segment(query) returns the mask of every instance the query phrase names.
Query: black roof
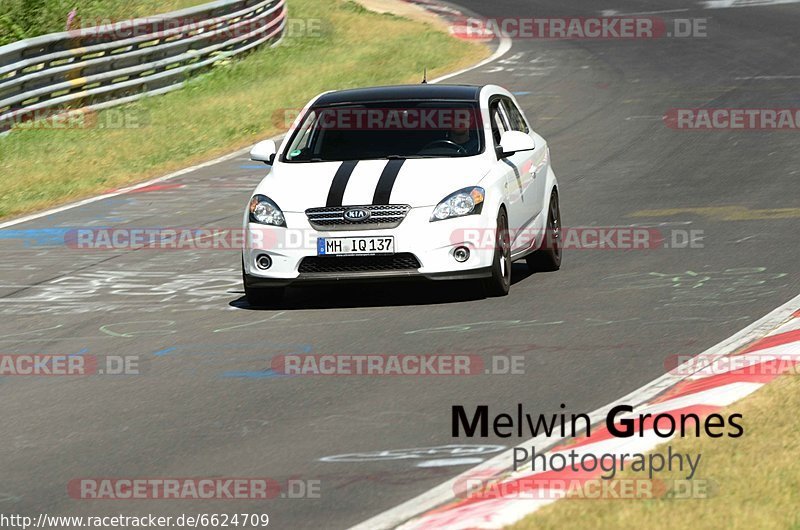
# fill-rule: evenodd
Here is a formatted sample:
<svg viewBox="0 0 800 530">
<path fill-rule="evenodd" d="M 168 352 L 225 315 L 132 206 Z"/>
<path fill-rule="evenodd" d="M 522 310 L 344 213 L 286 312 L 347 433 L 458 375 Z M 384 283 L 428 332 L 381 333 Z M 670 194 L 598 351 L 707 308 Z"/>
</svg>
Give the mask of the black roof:
<svg viewBox="0 0 800 530">
<path fill-rule="evenodd" d="M 441 100 L 478 101 L 481 87 L 472 85 L 417 84 L 364 88 L 343 90 L 324 94 L 315 102 L 315 106 L 324 106 L 351 103 L 357 103 L 383 101 L 423 100 Z"/>
</svg>

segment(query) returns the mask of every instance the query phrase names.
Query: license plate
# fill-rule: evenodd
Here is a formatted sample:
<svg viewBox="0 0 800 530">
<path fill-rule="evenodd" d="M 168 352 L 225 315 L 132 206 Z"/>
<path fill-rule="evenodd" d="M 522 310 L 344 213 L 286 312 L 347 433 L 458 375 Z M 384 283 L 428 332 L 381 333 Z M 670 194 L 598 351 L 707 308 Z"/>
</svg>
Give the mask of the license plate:
<svg viewBox="0 0 800 530">
<path fill-rule="evenodd" d="M 361 255 L 394 254 L 394 240 L 393 236 L 377 236 L 375 237 L 348 237 L 326 238 L 318 238 L 318 255 L 329 255 L 333 256 L 338 255 Z"/>
</svg>

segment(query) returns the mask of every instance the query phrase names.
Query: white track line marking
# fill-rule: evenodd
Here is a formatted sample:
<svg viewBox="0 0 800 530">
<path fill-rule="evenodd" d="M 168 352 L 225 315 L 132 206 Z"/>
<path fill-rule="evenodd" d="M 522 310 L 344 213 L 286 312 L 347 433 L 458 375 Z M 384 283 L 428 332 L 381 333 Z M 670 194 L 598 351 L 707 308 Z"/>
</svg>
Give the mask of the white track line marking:
<svg viewBox="0 0 800 530">
<path fill-rule="evenodd" d="M 428 83 L 437 83 L 451 78 L 481 67 L 494 61 L 495 61 L 505 55 L 512 47 L 512 39 L 503 35 L 500 39 L 500 43 L 496 51 L 491 56 L 476 64 L 461 70 L 436 78 Z"/>
<path fill-rule="evenodd" d="M 702 370 L 690 376 L 689 380 L 697 381 L 720 375 L 724 375 L 734 371 L 743 372 L 747 374 L 753 371 L 760 373 L 769 373 L 770 368 L 768 363 L 788 364 L 800 361 L 800 349 L 795 341 L 786 344 L 746 354 L 735 356 L 732 361 L 719 367 L 713 367 Z M 765 365 L 763 367 L 756 369 L 753 368 L 761 365 Z M 774 366 L 770 369 L 776 369 Z"/>
<path fill-rule="evenodd" d="M 736 80 L 787 80 L 800 79 L 800 75 L 757 75 L 755 76 L 742 76 L 733 78 Z"/>
<path fill-rule="evenodd" d="M 159 177 L 140 183 L 68 204 L 1 223 L 0 228 L 1 229 L 69 210 L 105 199 L 121 195 L 192 172 L 196 170 L 226 161 L 248 152 L 250 148 L 248 147 L 203 163 L 196 165 Z M 282 137 L 282 134 L 272 139 L 276 140 Z"/>
<path fill-rule="evenodd" d="M 724 407 L 736 402 L 762 387 L 764 383 L 740 382 L 736 382 L 694 393 L 658 403 L 641 408 L 636 408 L 636 417 L 640 414 L 651 414 L 656 415 L 663 412 L 667 412 L 695 405 L 704 405 L 718 407 Z"/>
<path fill-rule="evenodd" d="M 800 318 L 796 319 L 793 319 L 780 326 L 767 335 L 769 336 L 777 335 L 783 333 L 800 329 Z"/>
<path fill-rule="evenodd" d="M 745 7 L 756 7 L 772 5 L 796 3 L 800 1 L 800 0 L 707 0 L 702 3 L 706 9 L 736 8 Z"/>
</svg>

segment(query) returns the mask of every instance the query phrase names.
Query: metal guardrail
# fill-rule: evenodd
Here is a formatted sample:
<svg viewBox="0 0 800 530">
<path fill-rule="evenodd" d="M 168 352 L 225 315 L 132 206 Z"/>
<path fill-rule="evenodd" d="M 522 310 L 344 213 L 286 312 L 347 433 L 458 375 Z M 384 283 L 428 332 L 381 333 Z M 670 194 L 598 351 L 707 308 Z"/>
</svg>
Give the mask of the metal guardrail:
<svg viewBox="0 0 800 530">
<path fill-rule="evenodd" d="M 276 43 L 283 34 L 287 19 L 286 0 L 219 0 L 214 2 L 170 13 L 90 28 L 84 28 L 27 39 L 0 47 L 0 133 L 9 130 L 15 123 L 76 108 L 96 110 L 167 92 L 181 88 L 188 77 L 234 55 L 242 53 L 267 42 Z"/>
</svg>

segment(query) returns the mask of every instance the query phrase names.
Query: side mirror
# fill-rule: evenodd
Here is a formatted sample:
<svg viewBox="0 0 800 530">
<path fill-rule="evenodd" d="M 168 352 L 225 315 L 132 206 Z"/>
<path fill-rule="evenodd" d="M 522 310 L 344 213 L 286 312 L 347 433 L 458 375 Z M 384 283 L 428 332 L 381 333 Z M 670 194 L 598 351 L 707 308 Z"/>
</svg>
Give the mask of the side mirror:
<svg viewBox="0 0 800 530">
<path fill-rule="evenodd" d="M 535 150 L 535 145 L 534 141 L 529 135 L 519 131 L 507 131 L 502 134 L 498 151 L 498 155 L 501 159 L 512 155 L 517 152 Z"/>
<path fill-rule="evenodd" d="M 276 143 L 272 140 L 266 140 L 258 143 L 250 150 L 250 160 L 263 162 L 269 165 L 273 164 L 277 151 Z"/>
</svg>

